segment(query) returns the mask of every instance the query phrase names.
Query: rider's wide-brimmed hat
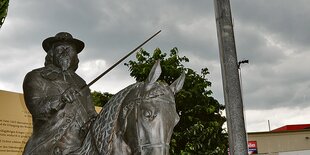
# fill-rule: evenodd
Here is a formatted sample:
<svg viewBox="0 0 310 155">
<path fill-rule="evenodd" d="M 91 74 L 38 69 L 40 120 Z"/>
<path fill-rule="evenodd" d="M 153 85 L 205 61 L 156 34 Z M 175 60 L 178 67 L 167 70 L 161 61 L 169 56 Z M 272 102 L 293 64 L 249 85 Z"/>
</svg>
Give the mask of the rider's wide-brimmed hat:
<svg viewBox="0 0 310 155">
<path fill-rule="evenodd" d="M 54 37 L 50 37 L 46 39 L 42 42 L 42 46 L 45 51 L 48 52 L 54 43 L 60 42 L 64 42 L 72 44 L 76 46 L 77 53 L 80 53 L 83 49 L 85 45 L 83 44 L 85 43 L 80 40 L 73 38 L 71 34 L 67 32 L 58 32 Z"/>
</svg>

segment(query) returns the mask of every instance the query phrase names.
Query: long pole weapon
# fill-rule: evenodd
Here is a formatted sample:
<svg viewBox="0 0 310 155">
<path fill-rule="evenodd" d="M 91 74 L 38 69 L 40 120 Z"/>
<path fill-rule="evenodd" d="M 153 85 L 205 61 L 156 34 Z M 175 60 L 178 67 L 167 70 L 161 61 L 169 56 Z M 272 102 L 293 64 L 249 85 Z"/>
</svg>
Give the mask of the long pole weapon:
<svg viewBox="0 0 310 155">
<path fill-rule="evenodd" d="M 126 55 L 122 58 L 109 68 L 93 80 L 89 83 L 86 85 L 84 85 L 81 89 L 81 93 L 85 88 L 89 88 L 92 85 L 97 81 L 111 70 L 114 68 L 120 63 L 132 54 L 137 50 L 140 48 L 149 41 L 153 38 L 162 31 L 160 30 L 157 32 L 141 44 Z"/>
</svg>

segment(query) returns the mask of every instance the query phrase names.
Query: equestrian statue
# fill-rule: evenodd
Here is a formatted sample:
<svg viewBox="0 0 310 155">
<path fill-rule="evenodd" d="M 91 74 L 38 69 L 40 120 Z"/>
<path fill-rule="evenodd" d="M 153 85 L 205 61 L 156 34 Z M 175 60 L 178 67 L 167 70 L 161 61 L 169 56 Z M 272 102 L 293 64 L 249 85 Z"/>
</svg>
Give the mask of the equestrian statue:
<svg viewBox="0 0 310 155">
<path fill-rule="evenodd" d="M 97 115 L 94 108 L 89 87 L 93 83 L 99 78 L 88 84 L 78 75 L 74 72 L 77 70 L 79 61 L 78 54 L 84 49 L 84 43 L 77 39 L 73 38 L 71 34 L 66 32 L 61 32 L 52 37 L 45 39 L 42 44 L 43 48 L 47 54 L 45 58 L 45 62 L 44 67 L 32 70 L 25 77 L 23 84 L 24 97 L 27 108 L 32 115 L 33 127 L 33 132 L 26 144 L 23 155 L 129 155 L 169 155 L 169 145 L 174 126 L 178 123 L 179 117 L 176 111 L 175 100 L 174 95 L 182 88 L 185 78 L 184 73 L 175 81 L 170 86 L 163 82 L 156 82 L 161 73 L 160 61 L 156 61 L 151 70 L 148 77 L 145 82 L 138 82 L 125 88 L 113 96 Z"/>
</svg>

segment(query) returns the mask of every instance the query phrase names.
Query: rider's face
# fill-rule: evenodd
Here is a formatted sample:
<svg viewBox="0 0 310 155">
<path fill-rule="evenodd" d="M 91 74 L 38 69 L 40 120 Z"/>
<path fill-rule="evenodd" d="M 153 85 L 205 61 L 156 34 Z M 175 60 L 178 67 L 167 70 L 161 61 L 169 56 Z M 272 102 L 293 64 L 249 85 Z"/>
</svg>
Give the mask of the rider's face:
<svg viewBox="0 0 310 155">
<path fill-rule="evenodd" d="M 75 65 L 76 62 L 73 62 L 76 60 L 77 56 L 77 54 L 75 46 L 71 44 L 65 43 L 59 43 L 61 44 L 57 44 L 54 46 L 54 50 L 53 59 L 54 65 L 60 68 L 64 71 L 70 69 L 72 69 L 73 65 Z"/>
</svg>

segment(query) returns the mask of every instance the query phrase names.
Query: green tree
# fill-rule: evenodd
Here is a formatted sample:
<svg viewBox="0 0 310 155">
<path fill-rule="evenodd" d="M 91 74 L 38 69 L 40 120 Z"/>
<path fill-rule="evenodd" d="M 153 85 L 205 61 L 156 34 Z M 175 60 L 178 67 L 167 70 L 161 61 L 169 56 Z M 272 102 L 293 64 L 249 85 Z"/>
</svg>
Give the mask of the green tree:
<svg viewBox="0 0 310 155">
<path fill-rule="evenodd" d="M 227 154 L 228 143 L 227 134 L 223 127 L 226 120 L 221 114 L 224 109 L 224 106 L 211 96 L 212 92 L 209 88 L 212 84 L 206 79 L 209 73 L 207 68 L 201 69 L 201 74 L 197 74 L 194 70 L 184 67 L 183 62 L 189 62 L 189 60 L 186 56 L 180 57 L 178 54 L 178 48 L 173 48 L 170 52 L 170 54 L 167 58 L 167 54 L 162 52 L 159 48 L 154 50 L 152 55 L 144 50 L 142 48 L 136 55 L 136 61 L 132 61 L 132 60 L 124 64 L 129 67 L 130 75 L 136 79 L 136 81 L 144 81 L 147 77 L 155 61 L 159 59 L 161 60 L 162 73 L 159 79 L 160 80 L 170 84 L 180 76 L 182 72 L 186 72 L 186 79 L 182 90 L 176 94 L 176 105 L 177 111 L 180 115 L 180 120 L 178 124 L 174 129 L 174 132 L 172 136 L 170 154 L 205 154 L 210 155 L 214 154 L 218 155 Z"/>
<path fill-rule="evenodd" d="M 103 107 L 109 100 L 109 99 L 114 95 L 107 92 L 102 93 L 98 91 L 94 91 L 92 92 L 91 93 L 94 105 L 96 106 Z"/>
<path fill-rule="evenodd" d="M 1 0 L 0 5 L 0 29 L 1 27 L 2 26 L 7 15 L 9 3 L 9 0 Z"/>
</svg>

